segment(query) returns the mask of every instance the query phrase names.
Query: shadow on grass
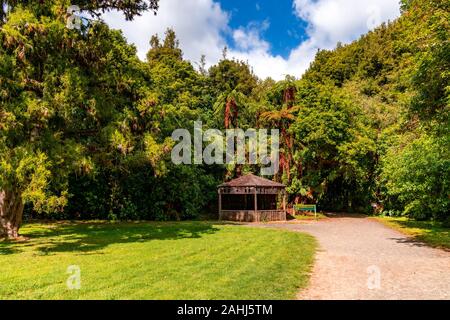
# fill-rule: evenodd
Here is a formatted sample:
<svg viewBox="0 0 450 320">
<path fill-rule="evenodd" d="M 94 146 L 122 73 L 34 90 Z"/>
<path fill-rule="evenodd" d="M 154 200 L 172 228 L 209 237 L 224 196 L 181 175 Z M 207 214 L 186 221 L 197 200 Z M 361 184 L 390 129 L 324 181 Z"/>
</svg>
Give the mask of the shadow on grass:
<svg viewBox="0 0 450 320">
<path fill-rule="evenodd" d="M 368 216 L 364 214 L 354 213 L 336 212 L 326 212 L 322 214 L 328 218 L 367 218 Z"/>
<path fill-rule="evenodd" d="M 404 239 L 392 239 L 399 242 L 412 244 L 416 246 L 430 246 L 440 248 L 446 251 L 450 251 L 450 229 L 443 227 L 440 223 L 436 222 L 426 221 L 404 220 L 397 220 L 390 222 L 397 225 L 402 230 L 420 230 L 415 234 L 411 234 L 411 237 L 406 240 Z"/>
<path fill-rule="evenodd" d="M 20 242 L 4 241 L 0 243 L 0 255 L 12 254 L 27 250 L 27 247 L 34 249 L 38 254 L 45 255 L 59 252 L 100 253 L 98 251 L 112 244 L 145 242 L 157 240 L 174 240 L 190 238 L 200 238 L 207 234 L 212 234 L 220 230 L 210 222 L 171 222 L 167 223 L 145 222 L 134 223 L 84 222 L 75 223 L 69 222 L 60 222 L 49 225 L 39 224 L 40 228 L 35 228 L 25 231 L 24 236 L 29 237 L 28 241 Z"/>
<path fill-rule="evenodd" d="M 416 237 L 409 237 L 405 238 L 389 238 L 389 239 L 402 244 L 407 244 L 412 245 L 418 247 L 428 247 L 428 245 Z"/>
<path fill-rule="evenodd" d="M 20 252 L 20 251 L 13 247 L 12 247 L 10 242 L 4 241 L 2 242 L 0 242 L 0 255 L 5 255 L 12 254 Z"/>
</svg>

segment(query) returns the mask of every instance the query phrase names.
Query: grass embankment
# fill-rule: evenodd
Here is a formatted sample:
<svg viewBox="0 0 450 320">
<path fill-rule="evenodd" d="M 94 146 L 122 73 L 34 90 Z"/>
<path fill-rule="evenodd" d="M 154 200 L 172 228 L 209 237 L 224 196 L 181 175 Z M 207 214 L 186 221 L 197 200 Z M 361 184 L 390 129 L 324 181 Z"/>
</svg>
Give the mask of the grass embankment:
<svg viewBox="0 0 450 320">
<path fill-rule="evenodd" d="M 148 223 L 66 223 L 28 224 L 21 229 L 21 233 L 30 239 L 22 242 L 0 242 L 0 299 L 293 299 L 298 289 L 306 286 L 316 246 L 315 240 L 311 237 L 301 233 L 208 222 Z M 68 269 L 72 265 L 79 266 L 81 273 L 81 289 L 69 290 L 66 283 L 69 276 Z"/>
<path fill-rule="evenodd" d="M 450 229 L 442 226 L 442 223 L 434 221 L 417 221 L 409 219 L 405 217 L 377 217 L 375 219 L 407 235 L 411 236 L 418 241 L 423 242 L 432 246 L 446 249 L 450 249 Z"/>
</svg>

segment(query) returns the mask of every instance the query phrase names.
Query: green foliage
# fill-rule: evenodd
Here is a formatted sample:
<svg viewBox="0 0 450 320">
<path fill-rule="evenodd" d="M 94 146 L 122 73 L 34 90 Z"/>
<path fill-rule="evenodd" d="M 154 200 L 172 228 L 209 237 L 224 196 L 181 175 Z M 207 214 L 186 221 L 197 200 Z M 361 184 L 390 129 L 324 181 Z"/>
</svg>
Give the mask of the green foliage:
<svg viewBox="0 0 450 320">
<path fill-rule="evenodd" d="M 449 228 L 450 230 L 450 216 L 447 216 L 443 222 L 442 221 L 442 226 L 445 228 Z"/>
<path fill-rule="evenodd" d="M 88 12 L 92 15 L 97 16 L 100 12 L 104 13 L 113 10 L 118 10 L 124 13 L 127 20 L 131 20 L 135 17 L 146 11 L 151 10 L 156 14 L 156 12 L 159 6 L 159 0 L 98 0 L 94 1 L 88 0 L 48 0 L 44 1 L 40 0 L 2 0 L 0 3 L 0 12 L 3 13 L 4 6 L 7 5 L 13 9 L 20 5 L 34 9 L 32 10 L 41 14 L 47 14 L 50 8 L 55 7 L 66 8 L 71 5 L 76 5 L 80 7 L 80 9 Z"/>
<path fill-rule="evenodd" d="M 449 114 L 449 26 L 447 1 L 402 1 L 402 16 L 397 20 L 381 26 L 348 45 L 338 45 L 335 50 L 318 52 L 314 61 L 300 80 L 290 77 L 278 82 L 258 79 L 247 63 L 225 58 L 206 70 L 203 57 L 199 71 L 184 58 L 174 31 L 168 28 L 163 39 L 152 35 L 146 62 L 138 60 L 135 46 L 128 45 L 121 32 L 112 30 L 100 20 L 85 20 L 82 30 L 69 30 L 65 25 L 67 5 L 75 3 L 92 14 L 119 9 L 129 20 L 146 10 L 156 10 L 158 1 L 31 1 L 1 1 L 10 5 L 7 13 L 0 5 L 0 190 L 10 190 L 27 203 L 27 210 L 59 218 L 131 220 L 138 219 L 175 220 L 196 218 L 203 212 L 213 212 L 216 201 L 216 185 L 226 178 L 257 170 L 259 165 L 199 166 L 175 166 L 170 162 L 171 134 L 176 128 L 193 128 L 193 120 L 202 120 L 207 128 L 279 128 L 281 133 L 280 172 L 272 178 L 288 185 L 289 201 L 315 202 L 321 210 L 373 212 L 373 205 L 388 215 L 406 214 L 418 218 L 445 219 L 449 214 Z"/>
<path fill-rule="evenodd" d="M 245 95 L 250 95 L 257 84 L 257 78 L 246 63 L 239 61 L 225 59 L 220 61 L 217 65 L 213 66 L 209 69 L 209 82 L 215 96 L 218 96 L 222 93 L 228 93 L 235 90 Z"/>
<path fill-rule="evenodd" d="M 432 217 L 436 219 L 442 219 L 449 215 L 450 207 L 450 198 L 448 197 L 450 188 L 450 139 L 438 139 L 432 136 L 424 135 L 408 143 L 405 147 L 399 148 L 392 148 L 384 159 L 383 174 L 388 195 L 396 198 L 402 205 L 405 209 L 405 214 L 418 219 L 424 219 Z"/>
<path fill-rule="evenodd" d="M 40 212 L 47 211 L 61 210 L 67 204 L 66 197 L 67 193 L 63 191 L 60 197 L 50 194 L 49 188 L 51 173 L 50 173 L 48 160 L 46 155 L 39 151 L 35 153 L 22 147 L 6 150 L 0 153 L 0 186 L 4 189 L 14 192 L 20 195 L 23 201 L 33 202 L 35 210 Z"/>
<path fill-rule="evenodd" d="M 416 1 L 402 2 L 403 15 L 398 20 L 382 26 L 346 46 L 338 46 L 334 51 L 319 51 L 315 60 L 298 85 L 297 103 L 302 106 L 298 119 L 291 129 L 295 134 L 297 146 L 295 158 L 297 162 L 293 174 L 301 174 L 294 181 L 289 190 L 297 192 L 311 187 L 314 191 L 314 197 L 321 207 L 331 210 L 372 211 L 371 204 L 384 207 L 386 212 L 406 214 L 423 219 L 432 217 L 442 219 L 449 214 L 449 144 L 448 140 L 450 124 L 449 120 L 448 75 L 449 52 L 448 1 Z"/>
<path fill-rule="evenodd" d="M 411 10 L 412 17 L 416 20 L 422 19 L 426 21 L 423 26 L 414 26 L 412 31 L 417 32 L 418 42 L 417 46 L 418 50 L 416 57 L 417 70 L 415 71 L 412 79 L 413 85 L 417 92 L 413 98 L 411 106 L 412 112 L 427 121 L 432 120 L 437 121 L 438 124 L 447 126 L 445 134 L 449 134 L 448 128 L 450 124 L 450 41 L 450 23 L 449 16 L 450 4 L 446 1 L 434 1 L 426 2 L 415 10 Z"/>
<path fill-rule="evenodd" d="M 366 211 L 366 207 L 370 200 L 367 196 L 368 185 L 367 179 L 373 164 L 373 155 L 375 147 L 371 131 L 362 124 L 364 118 L 361 111 L 352 101 L 333 87 L 316 84 L 316 86 L 300 85 L 299 98 L 304 106 L 300 108 L 297 120 L 290 129 L 294 134 L 298 144 L 295 158 L 298 163 L 293 173 L 299 175 L 298 168 L 301 167 L 301 175 L 292 182 L 303 186 L 294 189 L 312 189 L 314 193 L 314 199 L 318 200 L 322 208 L 332 210 L 351 210 Z M 367 192 L 349 192 L 349 189 L 361 191 L 365 190 Z"/>
<path fill-rule="evenodd" d="M 385 185 L 389 205 L 398 204 L 404 209 L 404 213 L 412 217 L 420 219 L 432 218 L 442 220 L 448 219 L 450 212 L 450 139 L 449 75 L 450 52 L 449 47 L 449 4 L 445 1 L 420 2 L 410 1 L 409 8 L 405 25 L 409 28 L 408 40 L 414 39 L 414 44 L 417 51 L 414 58 L 415 69 L 412 73 L 412 88 L 414 92 L 410 100 L 408 111 L 412 119 L 416 124 L 412 134 L 407 132 L 400 136 L 401 143 L 393 144 L 383 162 L 383 176 L 386 181 Z M 418 21 L 422 23 L 413 23 Z"/>
<path fill-rule="evenodd" d="M 0 108 L 1 172 L 0 188 L 13 189 L 23 200 L 34 204 L 33 211 L 49 213 L 58 209 L 57 217 L 133 219 L 164 219 L 166 213 L 177 219 L 197 216 L 210 199 L 210 193 L 203 192 L 205 187 L 211 188 L 211 181 L 197 180 L 195 176 L 200 175 L 198 168 L 166 168 L 173 142 L 169 137 L 174 128 L 187 127 L 189 120 L 198 118 L 201 103 L 199 82 L 200 77 L 189 63 L 181 59 L 181 51 L 177 49 L 175 35 L 169 29 L 162 48 L 152 48 L 148 64 L 139 61 L 134 47 L 127 44 L 120 32 L 111 30 L 101 21 L 90 23 L 85 33 L 67 29 L 58 6 L 50 6 L 45 10 L 36 10 L 33 2 L 25 7 L 12 7 L 1 30 L 0 69 L 2 76 L 0 80 Z M 176 192 L 180 178 L 187 182 L 184 193 Z M 128 177 L 148 180 L 130 187 Z M 134 11 L 139 1 L 129 4 Z M 188 181 L 194 181 L 190 190 Z M 115 1 L 118 6 L 126 5 Z M 162 49 L 162 54 L 155 53 Z"/>
</svg>

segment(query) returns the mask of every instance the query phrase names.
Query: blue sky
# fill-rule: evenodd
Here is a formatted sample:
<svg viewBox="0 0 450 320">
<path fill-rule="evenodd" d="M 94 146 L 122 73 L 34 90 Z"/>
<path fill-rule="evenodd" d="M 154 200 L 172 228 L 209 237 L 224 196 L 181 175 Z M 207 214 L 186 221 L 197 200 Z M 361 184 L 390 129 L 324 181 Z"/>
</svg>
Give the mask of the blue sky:
<svg viewBox="0 0 450 320">
<path fill-rule="evenodd" d="M 173 28 L 178 36 L 185 58 L 197 65 L 201 56 L 205 55 L 208 66 L 216 63 L 222 56 L 222 51 L 225 46 L 229 48 L 228 57 L 247 61 L 260 78 L 271 77 L 277 80 L 283 79 L 287 74 L 300 77 L 313 60 L 318 49 L 334 49 L 338 42 L 348 43 L 389 20 L 394 20 L 400 15 L 399 0 L 255 0 L 160 0 L 160 8 L 156 17 L 151 13 L 146 13 L 132 21 L 126 21 L 121 13 L 111 12 L 104 15 L 104 19 L 111 27 L 122 30 L 128 41 L 137 47 L 139 58 L 144 59 L 149 47 L 149 39 L 154 33 L 162 36 L 167 28 Z"/>
<path fill-rule="evenodd" d="M 276 1 L 270 0 L 250 1 L 222 0 L 220 2 L 223 9 L 230 13 L 229 26 L 234 29 L 253 23 L 265 24 L 266 29 L 262 31 L 262 37 L 270 43 L 270 52 L 274 55 L 280 55 L 286 59 L 289 55 L 290 51 L 298 45 L 302 41 L 306 40 L 308 36 L 306 33 L 307 23 L 296 15 L 294 9 L 292 0 L 282 0 Z M 232 37 L 228 37 L 227 41 L 229 45 L 233 46 Z"/>
</svg>

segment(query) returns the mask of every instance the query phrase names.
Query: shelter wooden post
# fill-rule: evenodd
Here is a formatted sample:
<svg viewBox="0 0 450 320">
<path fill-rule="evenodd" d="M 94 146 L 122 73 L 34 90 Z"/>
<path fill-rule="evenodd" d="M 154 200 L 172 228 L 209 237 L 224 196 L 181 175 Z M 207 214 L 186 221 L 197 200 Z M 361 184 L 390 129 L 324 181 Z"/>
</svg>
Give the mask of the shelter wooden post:
<svg viewBox="0 0 450 320">
<path fill-rule="evenodd" d="M 219 187 L 218 194 L 218 204 L 219 216 L 219 220 L 222 220 L 222 196 L 220 188 Z"/>
<path fill-rule="evenodd" d="M 258 222 L 258 218 L 257 203 L 257 189 L 258 188 L 254 187 L 254 207 L 255 221 Z"/>
<path fill-rule="evenodd" d="M 283 211 L 286 212 L 286 192 L 283 192 Z"/>
</svg>

